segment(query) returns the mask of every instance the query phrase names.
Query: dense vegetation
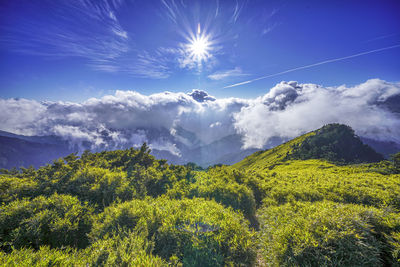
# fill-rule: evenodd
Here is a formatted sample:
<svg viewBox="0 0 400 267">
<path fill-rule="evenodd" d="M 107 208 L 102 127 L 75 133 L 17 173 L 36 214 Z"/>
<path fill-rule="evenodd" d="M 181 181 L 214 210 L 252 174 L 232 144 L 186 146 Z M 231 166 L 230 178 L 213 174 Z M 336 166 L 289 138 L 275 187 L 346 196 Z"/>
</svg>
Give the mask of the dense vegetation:
<svg viewBox="0 0 400 267">
<path fill-rule="evenodd" d="M 383 160 L 383 156 L 374 151 L 372 148 L 362 143 L 359 137 L 355 136 L 354 131 L 349 126 L 337 124 L 329 124 L 316 131 L 315 134 L 308 136 L 300 145 L 293 147 L 292 153 L 287 157 L 293 159 L 324 159 L 335 162 L 349 164 L 349 163 L 372 162 Z"/>
<path fill-rule="evenodd" d="M 217 166 L 204 170 L 193 164 L 178 166 L 154 158 L 145 144 L 138 150 L 133 149 L 95 153 L 85 152 L 79 157 L 73 154 L 38 169 L 4 170 L 0 178 L 0 265 L 39 266 L 222 266 L 400 266 L 400 153 L 393 156 L 392 161 L 370 162 L 382 159 L 360 142 L 349 127 L 340 125 L 328 125 L 321 129 L 297 138 L 273 149 L 256 153 L 232 166 Z"/>
</svg>

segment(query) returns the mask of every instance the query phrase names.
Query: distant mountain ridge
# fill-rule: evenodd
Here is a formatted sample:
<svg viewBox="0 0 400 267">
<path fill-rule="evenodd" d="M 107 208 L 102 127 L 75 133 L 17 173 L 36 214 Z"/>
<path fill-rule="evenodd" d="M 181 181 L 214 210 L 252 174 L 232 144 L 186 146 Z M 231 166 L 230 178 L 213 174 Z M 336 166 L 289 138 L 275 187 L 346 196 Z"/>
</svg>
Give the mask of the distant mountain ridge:
<svg viewBox="0 0 400 267">
<path fill-rule="evenodd" d="M 146 130 L 151 139 L 149 144 L 155 157 L 161 159 L 167 159 L 169 163 L 178 164 L 185 164 L 189 162 L 193 162 L 204 167 L 217 164 L 234 164 L 242 160 L 253 153 L 259 149 L 242 149 L 241 135 L 235 134 L 226 136 L 209 144 L 202 143 L 194 133 L 181 128 L 177 132 L 178 139 L 174 138 L 169 131 L 152 129 Z M 364 138 L 354 137 L 354 131 L 349 127 L 338 124 L 331 124 L 311 133 L 296 138 L 284 144 L 260 153 L 271 153 L 277 150 L 280 157 L 286 157 L 289 152 L 295 157 L 299 159 L 314 158 L 322 153 L 326 159 L 338 162 L 349 162 L 349 158 L 346 158 L 346 154 L 340 153 L 340 149 L 351 147 L 355 149 L 354 153 L 368 154 L 372 161 L 377 161 L 383 158 L 375 152 L 382 154 L 386 158 L 400 150 L 400 144 Z M 85 147 L 79 147 L 57 136 L 26 136 L 0 131 L 0 168 L 27 167 L 31 165 L 38 167 L 50 163 L 55 159 L 90 148 L 90 143 Z M 176 147 L 180 154 L 174 154 L 169 150 L 161 145 L 152 145 L 152 140 L 163 140 L 167 143 Z M 334 131 L 341 129 L 341 135 L 336 135 L 336 139 L 342 139 L 346 137 L 348 141 L 331 139 L 340 146 L 329 144 L 329 139 L 335 136 Z M 130 147 L 114 147 L 101 147 L 94 151 L 121 149 L 125 149 Z M 314 137 L 304 140 L 308 136 L 317 132 L 326 134 L 318 135 L 318 141 Z M 273 145 L 277 145 L 283 141 L 276 137 L 273 141 Z M 360 162 L 367 162 L 364 158 L 360 157 L 352 163 Z M 375 151 L 368 149 L 364 144 L 371 146 Z M 293 147 L 286 148 L 287 143 Z M 274 154 L 273 158 L 279 157 Z M 302 146 L 298 145 L 303 142 Z"/>
<path fill-rule="evenodd" d="M 28 136 L 15 134 L 8 132 L 0 130 L 0 136 L 5 137 L 15 138 L 20 139 L 31 142 L 45 144 L 67 144 L 67 142 L 63 140 L 63 139 L 59 137 L 54 135 L 44 136 Z"/>
<path fill-rule="evenodd" d="M 64 141 L 56 144 L 34 141 L 29 141 L 22 138 L 5 136 L 0 136 L 0 168 L 10 169 L 14 167 L 27 167 L 31 165 L 37 168 L 45 165 L 60 157 L 64 157 L 74 152 Z"/>
<path fill-rule="evenodd" d="M 257 150 L 258 149 L 241 149 L 242 143 L 239 135 L 230 135 L 209 144 L 202 143 L 194 134 L 183 129 L 178 129 L 180 140 L 173 139 L 169 132 L 165 130 L 148 129 L 147 133 L 152 138 L 149 143 L 151 147 L 153 155 L 159 159 L 167 159 L 169 163 L 178 164 L 185 164 L 189 162 L 193 162 L 204 167 L 216 164 L 232 164 L 239 161 Z M 32 165 L 36 168 L 47 164 L 58 158 L 63 157 L 76 152 L 80 153 L 87 149 L 91 150 L 90 144 L 83 146 L 78 146 L 57 136 L 29 136 L 19 135 L 3 131 L 0 131 L 0 168 L 27 167 Z M 165 144 L 174 144 L 180 154 L 174 154 L 161 144 L 159 140 L 164 140 Z M 106 150 L 125 149 L 131 147 L 128 145 L 124 147 L 100 147 L 92 151 L 95 152 Z M 156 141 L 156 143 L 151 142 Z"/>
<path fill-rule="evenodd" d="M 368 145 L 374 149 L 377 152 L 381 154 L 386 158 L 388 159 L 392 155 L 400 151 L 400 144 L 392 141 L 381 141 L 363 137 L 360 137 L 363 143 Z"/>
</svg>

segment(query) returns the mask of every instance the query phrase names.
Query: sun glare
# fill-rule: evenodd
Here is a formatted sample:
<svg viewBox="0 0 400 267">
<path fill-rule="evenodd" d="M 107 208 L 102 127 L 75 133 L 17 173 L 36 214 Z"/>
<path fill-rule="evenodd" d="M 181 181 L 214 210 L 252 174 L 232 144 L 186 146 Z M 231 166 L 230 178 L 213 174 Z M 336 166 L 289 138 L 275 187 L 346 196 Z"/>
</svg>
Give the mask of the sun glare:
<svg viewBox="0 0 400 267">
<path fill-rule="evenodd" d="M 203 36 L 196 36 L 191 42 L 189 46 L 189 48 L 191 55 L 197 59 L 199 62 L 209 56 L 209 43 L 207 38 Z"/>
<path fill-rule="evenodd" d="M 195 35 L 190 39 L 186 49 L 189 54 L 191 58 L 199 64 L 203 63 L 202 62 L 207 60 L 211 56 L 210 51 L 211 53 L 211 43 L 208 36 L 203 33 L 202 35 L 200 28 L 200 24 L 198 24 L 197 34 Z"/>
</svg>

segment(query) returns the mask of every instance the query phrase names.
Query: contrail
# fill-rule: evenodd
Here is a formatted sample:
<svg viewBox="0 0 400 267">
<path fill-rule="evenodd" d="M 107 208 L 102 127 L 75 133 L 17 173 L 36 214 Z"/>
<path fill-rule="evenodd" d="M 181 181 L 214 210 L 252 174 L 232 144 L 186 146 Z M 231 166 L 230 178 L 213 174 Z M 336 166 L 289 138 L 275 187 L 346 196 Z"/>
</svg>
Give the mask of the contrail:
<svg viewBox="0 0 400 267">
<path fill-rule="evenodd" d="M 224 88 L 229 88 L 238 86 L 254 82 L 260 80 L 288 73 L 299 70 L 304 69 L 310 68 L 316 66 L 339 61 L 356 57 L 381 51 L 387 50 L 395 48 L 400 47 L 400 44 L 396 45 L 368 51 L 348 56 L 332 59 L 308 65 L 295 68 L 284 71 L 277 73 L 265 76 L 264 76 L 250 80 L 230 85 L 223 87 Z"/>
</svg>

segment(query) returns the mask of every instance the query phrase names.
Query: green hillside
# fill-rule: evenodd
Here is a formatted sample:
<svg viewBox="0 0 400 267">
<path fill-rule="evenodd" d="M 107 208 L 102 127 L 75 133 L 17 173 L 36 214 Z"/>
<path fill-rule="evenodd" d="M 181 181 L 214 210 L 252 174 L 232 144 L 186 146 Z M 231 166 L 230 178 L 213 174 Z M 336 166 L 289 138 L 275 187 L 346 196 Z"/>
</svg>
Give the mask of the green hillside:
<svg viewBox="0 0 400 267">
<path fill-rule="evenodd" d="M 253 154 L 233 166 L 258 183 L 256 191 L 261 192 L 259 207 L 255 215 L 260 226 L 258 233 L 259 257 L 262 265 L 275 266 L 394 266 L 400 265 L 400 181 L 399 168 L 386 161 L 371 163 L 381 160 L 381 156 L 360 141 L 351 128 L 337 124 L 331 124 L 290 141 L 275 148 Z M 353 164 L 367 162 L 363 164 Z"/>
<path fill-rule="evenodd" d="M 354 131 L 348 126 L 340 124 L 328 124 L 321 128 L 296 138 L 272 149 L 255 153 L 249 156 L 243 160 L 233 165 L 235 168 L 258 169 L 271 168 L 272 165 L 290 159 L 296 160 L 318 159 L 322 159 L 339 164 L 365 163 L 372 162 L 377 162 L 383 160 L 383 156 L 376 152 L 370 147 L 362 143 L 359 137 L 355 135 Z"/>
<path fill-rule="evenodd" d="M 243 160 L 232 166 L 238 169 L 244 169 L 248 170 L 255 169 L 259 170 L 262 169 L 267 169 L 276 164 L 285 160 L 288 155 L 293 152 L 293 147 L 299 146 L 305 140 L 309 137 L 315 135 L 317 132 L 311 132 L 306 134 L 289 141 L 274 148 L 265 151 L 261 151 L 254 153 Z"/>
<path fill-rule="evenodd" d="M 380 161 L 380 155 L 361 143 L 348 126 L 333 124 L 301 136 L 273 149 L 256 153 L 232 166 L 217 166 L 204 171 L 193 164 L 183 166 L 171 165 L 150 155 L 147 145 L 138 150 L 132 149 L 95 153 L 85 152 L 80 158 L 73 154 L 44 167 L 5 171 L 0 177 L 0 265 L 29 266 L 400 266 L 400 153 L 390 161 Z"/>
</svg>

